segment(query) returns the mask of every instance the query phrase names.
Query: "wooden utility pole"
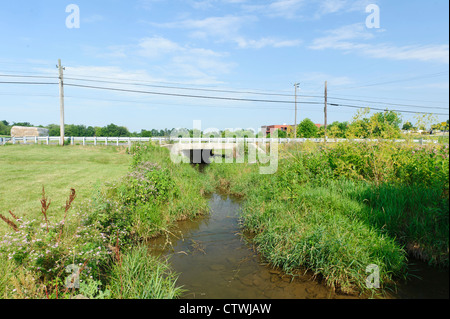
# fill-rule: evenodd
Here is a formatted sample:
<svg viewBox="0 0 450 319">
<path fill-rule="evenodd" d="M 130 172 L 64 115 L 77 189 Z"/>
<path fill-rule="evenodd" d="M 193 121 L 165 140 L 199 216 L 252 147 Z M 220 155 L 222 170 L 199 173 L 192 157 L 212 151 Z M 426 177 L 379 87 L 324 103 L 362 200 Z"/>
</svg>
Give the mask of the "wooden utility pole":
<svg viewBox="0 0 450 319">
<path fill-rule="evenodd" d="M 64 146 L 65 131 L 64 128 L 65 124 L 64 119 L 64 93 L 63 74 L 63 70 L 66 70 L 65 69 L 61 64 L 61 59 L 58 60 L 58 65 L 57 65 L 59 72 L 59 83 L 60 103 L 60 146 Z"/>
<path fill-rule="evenodd" d="M 300 84 L 301 83 L 296 83 L 294 84 L 295 90 L 295 117 L 294 134 L 294 138 L 297 138 L 297 90 Z"/>
<path fill-rule="evenodd" d="M 325 141 L 327 138 L 327 104 L 328 106 L 327 99 L 327 81 L 325 81 L 325 99 L 324 116 L 325 133 Z"/>
</svg>

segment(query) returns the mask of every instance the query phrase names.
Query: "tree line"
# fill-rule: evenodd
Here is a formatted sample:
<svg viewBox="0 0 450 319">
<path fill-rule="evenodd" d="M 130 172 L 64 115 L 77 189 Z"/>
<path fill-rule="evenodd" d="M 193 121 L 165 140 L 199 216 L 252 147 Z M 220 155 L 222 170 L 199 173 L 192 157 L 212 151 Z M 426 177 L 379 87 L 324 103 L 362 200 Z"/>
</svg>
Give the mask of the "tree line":
<svg viewBox="0 0 450 319">
<path fill-rule="evenodd" d="M 414 126 L 410 121 L 403 122 L 400 113 L 388 110 L 376 113 L 370 116 L 370 108 L 359 110 L 350 122 L 347 121 L 343 122 L 336 121 L 327 126 L 326 131 L 324 126 L 318 127 L 314 122 L 307 118 L 300 123 L 297 127 L 297 132 L 296 136 L 299 138 L 322 138 L 326 136 L 330 138 L 383 138 L 387 139 L 400 138 L 407 132 L 412 133 L 423 133 L 428 134 L 437 131 L 449 131 L 449 121 L 436 123 L 436 119 L 433 115 L 427 114 L 419 114 L 415 116 L 415 122 Z M 278 137 L 294 137 L 294 128 L 289 127 L 287 131 L 278 130 Z"/>
<path fill-rule="evenodd" d="M 324 126 L 319 127 L 311 120 L 307 118 L 300 123 L 297 127 L 297 132 L 296 136 L 299 138 L 322 138 L 326 135 L 330 138 L 400 138 L 405 131 L 414 132 L 418 132 L 449 131 L 449 119 L 445 122 L 437 122 L 437 120 L 433 115 L 423 114 L 416 115 L 414 125 L 409 121 L 403 122 L 400 113 L 388 110 L 370 115 L 370 109 L 360 109 L 354 116 L 351 121 L 346 121 L 342 122 L 336 121 L 327 126 L 326 131 Z M 143 129 L 139 132 L 130 132 L 126 127 L 112 124 L 102 127 L 97 127 L 81 125 L 65 125 L 65 136 L 70 137 L 167 137 L 171 136 L 182 137 L 250 137 L 263 137 L 263 133 L 259 133 L 252 130 L 223 130 L 212 132 L 201 132 L 196 130 L 180 129 L 147 130 Z M 33 125 L 27 122 L 17 123 L 10 123 L 4 120 L 0 122 L 0 135 L 9 136 L 11 131 L 12 126 L 21 126 L 32 127 Z M 56 124 L 51 124 L 47 126 L 39 126 L 37 127 L 48 128 L 50 136 L 60 136 L 60 126 Z M 287 131 L 278 130 L 278 137 L 283 138 L 290 137 L 294 137 L 294 129 L 291 125 Z"/>
<path fill-rule="evenodd" d="M 69 124 L 65 126 L 65 136 L 76 137 L 153 137 L 158 137 L 169 136 L 173 129 L 171 130 L 167 129 L 161 130 L 151 129 L 153 130 L 141 130 L 141 132 L 130 132 L 126 127 L 112 124 L 102 127 L 97 127 L 81 125 L 75 125 Z M 35 127 L 45 128 L 49 130 L 49 136 L 60 136 L 60 126 L 56 124 L 52 124 L 45 126 L 35 126 L 28 122 L 20 122 L 10 123 L 5 120 L 0 121 L 0 135 L 10 136 L 11 132 L 11 128 L 14 126 Z"/>
</svg>

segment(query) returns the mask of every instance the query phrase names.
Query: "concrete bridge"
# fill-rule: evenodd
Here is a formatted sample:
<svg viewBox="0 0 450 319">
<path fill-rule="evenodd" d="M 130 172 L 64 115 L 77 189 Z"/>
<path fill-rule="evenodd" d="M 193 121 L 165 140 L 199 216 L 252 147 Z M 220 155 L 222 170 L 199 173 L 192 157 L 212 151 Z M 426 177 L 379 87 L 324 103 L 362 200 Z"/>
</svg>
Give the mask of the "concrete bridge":
<svg viewBox="0 0 450 319">
<path fill-rule="evenodd" d="M 258 152 L 264 153 L 266 152 L 255 143 L 246 143 L 242 142 L 240 143 L 235 141 L 231 143 L 209 142 L 201 143 L 203 142 L 194 142 L 169 144 L 161 145 L 163 147 L 167 148 L 171 151 L 171 155 L 175 157 L 184 157 L 185 162 L 187 159 L 194 164 L 210 164 L 213 157 L 228 158 L 233 158 L 235 159 L 243 156 L 245 146 Z"/>
</svg>

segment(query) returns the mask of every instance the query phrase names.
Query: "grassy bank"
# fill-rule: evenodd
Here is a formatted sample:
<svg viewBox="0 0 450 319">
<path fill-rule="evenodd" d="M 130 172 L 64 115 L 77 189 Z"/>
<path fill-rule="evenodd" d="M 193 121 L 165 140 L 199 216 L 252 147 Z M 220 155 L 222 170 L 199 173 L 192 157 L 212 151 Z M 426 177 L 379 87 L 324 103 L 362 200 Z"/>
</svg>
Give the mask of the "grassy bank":
<svg viewBox="0 0 450 319">
<path fill-rule="evenodd" d="M 2 167 L 2 196 L 10 196 L 0 212 L 4 218 L 0 242 L 0 298 L 70 298 L 79 293 L 92 298 L 176 298 L 182 292 L 176 285 L 177 276 L 166 262 L 149 256 L 143 243 L 146 239 L 169 234 L 170 226 L 177 220 L 192 219 L 208 211 L 208 201 L 205 195 L 216 190 L 242 198 L 242 227 L 254 234 L 254 243 L 263 256 L 273 265 L 291 273 L 308 269 L 330 286 L 344 293 L 379 293 L 394 287 L 396 282 L 408 274 L 407 262 L 411 254 L 439 267 L 448 267 L 449 205 L 449 150 L 448 145 L 417 146 L 386 143 L 344 143 L 326 145 L 309 143 L 280 148 L 278 171 L 272 175 L 261 175 L 257 164 L 211 164 L 201 173 L 189 164 L 178 165 L 171 162 L 168 149 L 152 145 L 135 145 L 129 150 L 69 147 L 63 149 L 44 146 L 11 146 L 0 148 Z M 381 290 L 370 290 L 366 286 L 367 268 L 370 264 L 379 267 Z M 80 289 L 66 289 L 67 266 L 75 266 L 80 276 Z M 36 192 L 30 199 L 13 199 L 7 183 L 25 193 Z M 42 194 L 42 181 L 49 181 L 46 192 Z M 49 198 L 55 203 L 47 208 Z M 60 173 L 53 176 L 52 168 Z"/>
<path fill-rule="evenodd" d="M 72 188 L 77 190 L 77 200 L 74 205 L 90 198 L 96 186 L 108 181 L 112 181 L 121 177 L 127 173 L 129 166 L 130 158 L 123 149 L 119 150 L 115 148 L 87 147 L 68 147 L 62 148 L 55 146 L 26 145 L 8 145 L 0 148 L 0 213 L 6 214 L 11 209 L 17 216 L 25 216 L 30 219 L 38 218 L 40 211 L 40 200 L 43 186 L 52 199 L 51 210 L 56 214 L 60 214 L 60 207 L 64 206 L 66 198 Z M 0 222 L 0 234 L 6 232 L 6 226 Z M 58 215 L 57 218 L 61 219 L 64 216 Z"/>
<path fill-rule="evenodd" d="M 194 217 L 207 211 L 207 200 L 202 196 L 207 190 L 201 174 L 189 165 L 179 166 L 171 164 L 168 150 L 152 145 L 136 145 L 130 150 L 122 149 L 121 154 L 125 169 L 115 179 L 112 173 L 117 162 L 103 156 L 118 154 L 115 150 L 91 148 L 85 154 L 81 148 L 29 148 L 23 146 L 16 149 L 8 147 L 1 151 L 14 150 L 9 155 L 11 168 L 16 168 L 16 174 L 10 173 L 10 178 L 24 176 L 18 169 L 29 170 L 30 163 L 36 167 L 36 176 L 29 171 L 30 185 L 22 184 L 22 191 L 29 191 L 43 175 L 56 185 L 73 188 L 71 192 L 65 191 L 60 205 L 48 205 L 53 194 L 46 185 L 46 192 L 30 203 L 24 203 L 24 208 L 11 214 L 3 213 L 1 217 L 6 222 L 1 225 L 7 229 L 0 240 L 1 275 L 0 280 L 0 298 L 71 298 L 78 294 L 93 298 L 176 298 L 182 290 L 175 286 L 177 275 L 173 273 L 167 263 L 146 254 L 146 248 L 140 243 L 151 237 L 165 234 L 173 221 Z M 86 175 L 83 181 L 84 188 L 80 194 L 75 189 L 71 174 L 65 173 L 71 166 L 65 163 L 73 155 L 74 164 L 91 172 L 90 176 Z M 103 162 L 106 183 L 99 183 L 95 188 L 91 183 L 100 175 L 98 167 L 89 167 L 90 163 Z M 66 280 L 71 272 L 79 275 L 80 289 L 68 288 Z M 53 179 L 44 173 L 54 167 L 60 174 Z M 38 154 L 48 154 L 44 158 Z M 21 159 L 27 163 L 19 164 Z"/>
<path fill-rule="evenodd" d="M 412 255 L 437 266 L 448 267 L 449 212 L 448 207 L 448 146 L 437 145 L 429 146 L 395 145 L 390 143 L 362 144 L 341 143 L 334 145 L 304 144 L 300 146 L 292 146 L 281 150 L 278 171 L 273 175 L 259 175 L 257 165 L 239 164 L 213 164 L 208 169 L 208 173 L 217 180 L 216 187 L 245 198 L 242 211 L 242 226 L 255 234 L 254 241 L 258 249 L 269 262 L 289 272 L 294 272 L 299 269 L 309 269 L 317 276 L 323 278 L 329 286 L 346 293 L 378 293 L 394 287 L 396 281 L 407 276 L 407 258 Z M 368 276 L 367 267 L 373 264 L 379 266 L 381 290 L 369 291 L 365 281 Z"/>
</svg>

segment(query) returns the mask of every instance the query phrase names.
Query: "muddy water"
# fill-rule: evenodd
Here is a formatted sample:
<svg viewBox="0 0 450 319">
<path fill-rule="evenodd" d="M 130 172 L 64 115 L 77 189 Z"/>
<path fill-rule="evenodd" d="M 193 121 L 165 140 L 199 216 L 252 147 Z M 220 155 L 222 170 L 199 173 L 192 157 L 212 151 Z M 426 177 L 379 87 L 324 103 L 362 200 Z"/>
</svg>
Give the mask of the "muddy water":
<svg viewBox="0 0 450 319">
<path fill-rule="evenodd" d="M 421 261 L 412 259 L 408 265 L 409 279 L 405 282 L 399 282 L 396 293 L 389 295 L 393 298 L 402 299 L 449 299 L 449 270 L 441 269 L 429 266 L 429 265 Z"/>
<path fill-rule="evenodd" d="M 315 281 L 309 274 L 292 277 L 272 268 L 263 262 L 251 245 L 251 240 L 244 234 L 240 233 L 238 214 L 239 210 L 239 204 L 229 198 L 214 194 L 211 199 L 210 204 L 211 211 L 209 215 L 194 221 L 184 221 L 178 223 L 171 236 L 154 239 L 149 243 L 153 253 L 169 258 L 171 265 L 175 272 L 179 273 L 177 284 L 183 286 L 187 291 L 182 298 L 197 299 L 346 299 L 355 297 L 337 294 L 319 282 Z M 415 275 L 422 279 L 414 278 L 406 284 L 401 284 L 398 291 L 394 294 L 389 294 L 389 298 L 448 298 L 448 273 L 433 269 L 421 263 L 415 263 L 413 267 Z"/>
<path fill-rule="evenodd" d="M 294 299 L 314 299 L 343 298 L 344 296 L 337 295 L 328 288 L 312 279 L 310 275 L 292 277 L 270 267 L 263 262 L 248 241 L 247 237 L 240 232 L 238 216 L 239 204 L 228 198 L 214 194 L 210 200 L 211 214 L 195 221 L 189 221 L 179 222 L 176 229 L 172 230 L 173 235 L 168 238 L 158 238 L 149 243 L 154 253 L 167 256 L 174 271 L 180 274 L 177 284 L 183 286 L 187 291 L 183 297 L 193 299 Z"/>
</svg>

